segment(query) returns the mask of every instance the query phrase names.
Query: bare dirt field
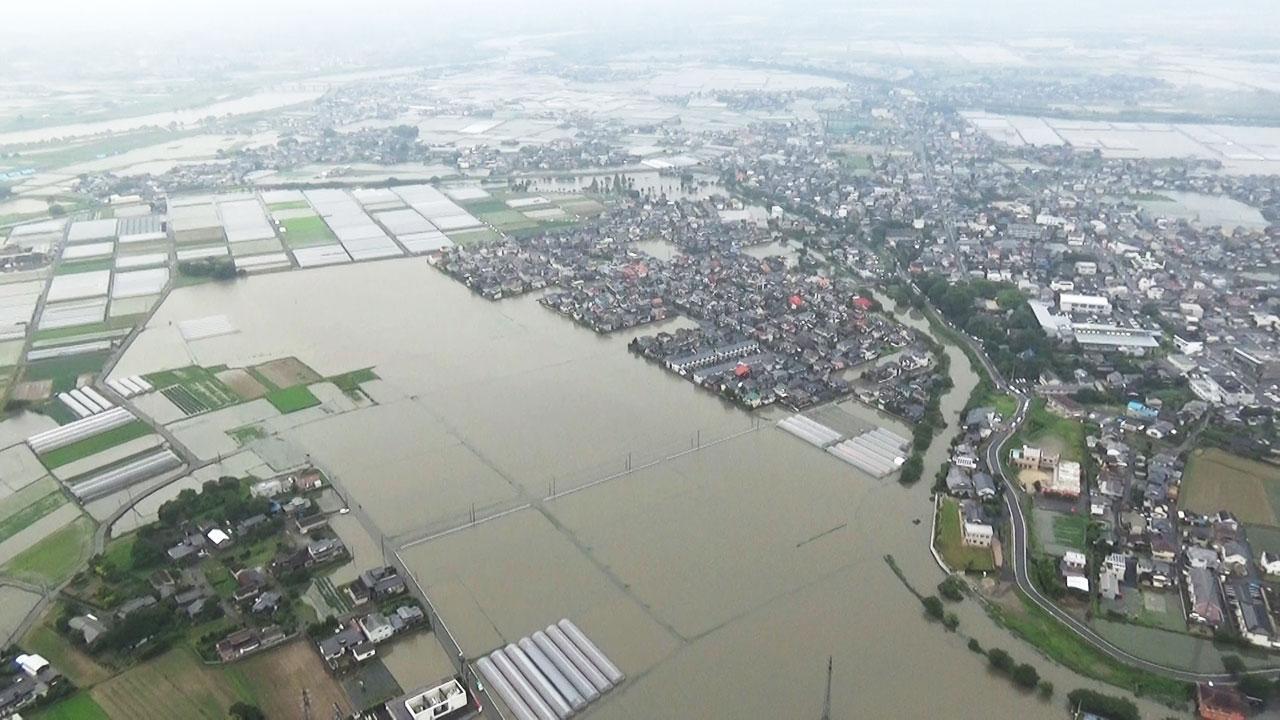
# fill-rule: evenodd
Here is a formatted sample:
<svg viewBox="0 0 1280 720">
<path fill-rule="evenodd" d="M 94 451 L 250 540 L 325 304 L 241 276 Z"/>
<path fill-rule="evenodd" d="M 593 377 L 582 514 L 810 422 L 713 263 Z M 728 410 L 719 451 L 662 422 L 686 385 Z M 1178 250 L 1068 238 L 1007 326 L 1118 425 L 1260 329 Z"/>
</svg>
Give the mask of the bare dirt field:
<svg viewBox="0 0 1280 720">
<path fill-rule="evenodd" d="M 51 396 L 53 385 L 52 380 L 39 380 L 19 383 L 14 386 L 12 392 L 12 399 L 16 401 L 39 402 L 47 399 Z"/>
<path fill-rule="evenodd" d="M 238 396 L 245 400 L 252 400 L 262 397 L 267 394 L 268 390 L 264 385 L 246 370 L 241 368 L 232 368 L 216 374 L 217 379 L 229 387 Z"/>
<path fill-rule="evenodd" d="M 268 381 L 282 388 L 319 381 L 322 377 L 309 367 L 294 357 L 290 357 L 271 361 L 257 366 L 253 368 Z"/>
</svg>

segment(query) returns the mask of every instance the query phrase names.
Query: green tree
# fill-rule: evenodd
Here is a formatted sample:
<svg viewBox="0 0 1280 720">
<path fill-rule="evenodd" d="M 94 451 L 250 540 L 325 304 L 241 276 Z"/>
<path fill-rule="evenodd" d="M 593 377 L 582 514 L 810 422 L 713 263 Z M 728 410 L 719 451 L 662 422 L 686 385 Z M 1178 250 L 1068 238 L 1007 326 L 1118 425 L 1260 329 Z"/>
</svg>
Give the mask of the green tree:
<svg viewBox="0 0 1280 720">
<path fill-rule="evenodd" d="M 1011 672 L 1014 666 L 1014 662 L 1012 658 L 1005 650 L 997 648 L 991 648 L 987 653 L 989 663 L 991 667 L 998 671 L 1005 673 Z"/>
<path fill-rule="evenodd" d="M 1034 688 L 1038 685 L 1039 681 L 1038 671 L 1031 665 L 1024 663 L 1019 665 L 1012 671 L 1012 677 L 1015 683 L 1021 687 L 1029 689 Z"/>
<path fill-rule="evenodd" d="M 1239 676 L 1245 669 L 1245 665 L 1242 659 L 1236 655 L 1223 655 L 1221 659 L 1223 666 L 1226 671 L 1234 676 Z"/>
<path fill-rule="evenodd" d="M 927 615 L 936 620 L 941 620 L 944 616 L 944 609 L 942 601 L 937 596 L 928 596 L 920 599 Z"/>
<path fill-rule="evenodd" d="M 256 706 L 243 702 L 238 701 L 229 708 L 230 716 L 236 720 L 265 720 L 266 717 L 262 710 Z"/>
<path fill-rule="evenodd" d="M 1054 687 L 1053 683 L 1047 680 L 1041 680 L 1038 687 L 1038 691 L 1041 698 L 1047 701 L 1053 696 L 1054 691 Z"/>
<path fill-rule="evenodd" d="M 954 602 L 958 602 L 964 600 L 966 586 L 963 580 L 956 576 L 952 575 L 943 580 L 938 586 L 939 594 L 944 598 Z"/>
</svg>

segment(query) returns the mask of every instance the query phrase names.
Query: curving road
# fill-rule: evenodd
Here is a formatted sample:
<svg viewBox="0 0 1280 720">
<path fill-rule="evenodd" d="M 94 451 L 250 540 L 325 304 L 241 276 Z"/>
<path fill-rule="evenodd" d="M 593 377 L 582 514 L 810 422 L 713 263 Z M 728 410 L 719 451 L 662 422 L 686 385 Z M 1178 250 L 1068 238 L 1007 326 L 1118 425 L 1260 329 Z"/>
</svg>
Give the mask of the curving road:
<svg viewBox="0 0 1280 720">
<path fill-rule="evenodd" d="M 1034 603 L 1096 649 L 1118 661 L 1150 672 L 1186 682 L 1232 683 L 1237 677 L 1226 673 L 1200 673 L 1167 666 L 1138 657 L 1113 644 L 1043 595 L 1031 581 L 1028 570 L 1029 560 L 1027 521 L 1020 502 L 1018 489 L 1005 472 L 1000 460 L 1006 443 L 1025 421 L 1032 397 L 1009 384 L 999 373 L 978 343 L 971 337 L 948 323 L 929 305 L 926 310 L 945 323 L 972 349 L 998 390 L 1011 395 L 1017 400 L 1017 410 L 1004 428 L 993 433 L 985 448 L 985 459 L 991 474 L 1003 482 L 1006 513 L 1009 520 L 1011 549 L 1004 554 L 1010 561 L 1017 586 Z M 1280 669 L 1247 670 L 1244 674 L 1280 678 Z"/>
</svg>

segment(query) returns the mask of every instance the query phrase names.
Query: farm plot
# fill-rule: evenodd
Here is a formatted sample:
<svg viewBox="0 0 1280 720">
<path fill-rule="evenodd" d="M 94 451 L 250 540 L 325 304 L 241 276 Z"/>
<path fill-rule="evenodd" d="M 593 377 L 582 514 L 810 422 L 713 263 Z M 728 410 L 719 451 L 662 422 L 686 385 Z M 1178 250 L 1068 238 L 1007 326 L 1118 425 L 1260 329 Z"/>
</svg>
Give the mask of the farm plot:
<svg viewBox="0 0 1280 720">
<path fill-rule="evenodd" d="M 90 456 L 144 436 L 151 432 L 151 428 L 141 421 L 134 421 L 129 423 L 86 438 L 44 454 L 41 459 L 47 468 L 53 469 Z"/>
<path fill-rule="evenodd" d="M 317 245 L 327 245 L 336 243 L 337 239 L 321 217 L 313 215 L 313 216 L 286 219 L 281 222 L 281 227 L 286 244 L 291 248 L 299 248 Z"/>
<path fill-rule="evenodd" d="M 6 540 L 66 504 L 67 500 L 55 481 L 51 478 L 45 478 L 22 489 L 0 502 L 0 542 Z"/>
<path fill-rule="evenodd" d="M 238 403 L 242 399 L 221 381 L 213 371 L 197 366 L 189 367 L 171 371 L 165 371 L 147 376 L 147 380 L 188 416 L 210 411 Z"/>
<path fill-rule="evenodd" d="M 322 379 L 320 375 L 296 358 L 288 357 L 267 362 L 253 367 L 252 371 L 273 388 L 288 388 L 293 386 L 313 383 Z"/>
<path fill-rule="evenodd" d="M 1179 499 L 1181 507 L 1200 513 L 1211 513 L 1227 509 L 1243 522 L 1268 527 L 1280 527 L 1280 520 L 1276 514 L 1276 508 L 1280 506 L 1280 468 L 1237 456 L 1216 448 L 1195 450 L 1186 469 Z"/>
<path fill-rule="evenodd" d="M 267 394 L 268 388 L 256 377 L 248 371 L 242 368 L 233 368 L 216 373 L 217 379 L 229 388 L 243 400 L 254 400 Z"/>
<path fill-rule="evenodd" d="M 238 701 L 254 702 L 255 698 L 245 685 L 228 682 L 228 678 L 217 670 L 205 668 L 189 649 L 175 649 L 95 686 L 91 691 L 92 697 L 110 717 L 129 718 L 163 717 L 218 720 L 226 718 L 231 705 Z"/>
<path fill-rule="evenodd" d="M 14 557 L 0 569 L 0 574 L 49 587 L 56 586 L 72 576 L 83 562 L 88 559 L 94 527 L 93 522 L 83 515 Z"/>
<path fill-rule="evenodd" d="M 305 386 L 297 386 L 271 392 L 265 397 L 273 406 L 283 414 L 287 414 L 319 405 L 321 401 Z"/>
</svg>

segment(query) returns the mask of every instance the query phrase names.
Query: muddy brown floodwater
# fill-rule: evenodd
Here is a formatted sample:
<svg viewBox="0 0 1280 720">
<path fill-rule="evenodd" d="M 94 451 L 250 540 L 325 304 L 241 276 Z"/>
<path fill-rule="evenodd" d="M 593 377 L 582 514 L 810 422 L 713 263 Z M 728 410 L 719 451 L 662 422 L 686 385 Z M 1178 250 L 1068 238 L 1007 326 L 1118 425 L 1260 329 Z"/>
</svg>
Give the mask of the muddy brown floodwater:
<svg viewBox="0 0 1280 720">
<path fill-rule="evenodd" d="M 950 347 L 955 386 L 942 407 L 951 427 L 930 447 L 924 479 L 913 488 L 869 477 L 774 427 L 778 411 L 750 415 L 626 352 L 633 331 L 601 338 L 525 298 L 493 303 L 480 299 L 419 260 L 397 260 L 266 276 L 181 289 L 170 296 L 115 371 L 123 376 L 191 363 L 242 365 L 293 354 L 325 375 L 373 365 L 381 379 L 366 387 L 379 404 L 288 430 L 288 437 L 331 470 L 381 531 L 406 547 L 402 555 L 469 656 L 477 656 L 566 616 L 578 623 L 628 674 L 627 683 L 584 713 L 593 719 L 714 718 L 816 718 L 821 710 L 826 658 L 834 656 L 833 718 L 992 718 L 1065 717 L 1064 692 L 1081 686 L 1113 691 L 1055 666 L 996 626 L 970 601 L 956 606 L 964 633 L 1033 663 L 1060 691 L 1052 704 L 1018 691 L 966 648 L 964 639 L 926 620 L 918 604 L 882 560 L 892 553 L 912 584 L 927 592 L 944 577 L 929 555 L 929 480 L 944 458 L 956 416 L 977 380 L 960 351 Z M 225 313 L 239 331 L 186 344 L 175 329 L 180 320 Z M 500 518 L 425 540 L 466 522 L 473 512 L 480 518 L 506 511 Z"/>
</svg>

